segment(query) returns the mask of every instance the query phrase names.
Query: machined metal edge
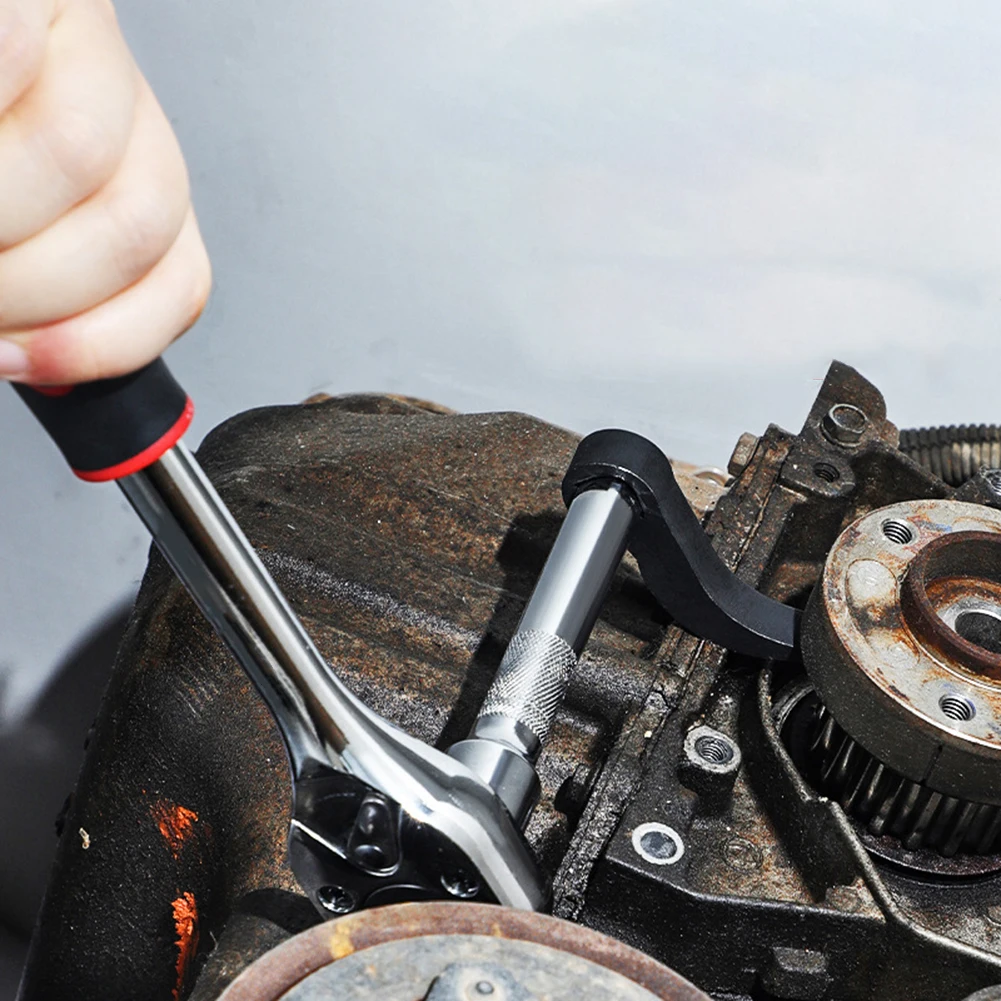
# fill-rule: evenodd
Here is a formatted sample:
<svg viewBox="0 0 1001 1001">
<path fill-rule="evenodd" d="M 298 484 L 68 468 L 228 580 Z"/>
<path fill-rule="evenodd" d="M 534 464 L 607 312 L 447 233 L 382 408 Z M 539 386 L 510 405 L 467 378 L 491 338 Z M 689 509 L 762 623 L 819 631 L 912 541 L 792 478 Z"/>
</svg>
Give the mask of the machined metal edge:
<svg viewBox="0 0 1001 1001">
<path fill-rule="evenodd" d="M 1001 685 L 949 661 L 915 637 L 901 613 L 900 589 L 909 565 L 925 545 L 945 533 L 976 530 L 1001 533 L 1001 513 L 978 505 L 938 499 L 895 504 L 866 514 L 844 530 L 836 542 L 804 614 L 802 633 L 803 662 L 820 698 L 846 732 L 869 754 L 913 782 L 921 783 L 946 796 L 988 804 L 1001 804 Z M 941 707 L 951 698 L 978 709 L 970 720 L 951 718 Z M 886 526 L 900 526 L 895 540 L 885 537 Z"/>
</svg>

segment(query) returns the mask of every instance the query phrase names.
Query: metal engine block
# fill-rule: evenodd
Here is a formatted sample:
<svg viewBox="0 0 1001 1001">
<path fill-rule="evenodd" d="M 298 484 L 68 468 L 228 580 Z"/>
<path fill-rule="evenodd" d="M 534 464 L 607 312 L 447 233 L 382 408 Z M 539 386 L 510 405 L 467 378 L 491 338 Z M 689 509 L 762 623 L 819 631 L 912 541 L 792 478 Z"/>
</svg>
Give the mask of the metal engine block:
<svg viewBox="0 0 1001 1001">
<path fill-rule="evenodd" d="M 878 391 L 850 368 L 835 362 L 799 435 L 774 427 L 739 440 L 727 483 L 679 464 L 675 471 L 717 552 L 741 579 L 782 602 L 805 608 L 804 667 L 738 657 L 673 625 L 645 588 L 632 559 L 624 560 L 539 762 L 542 796 L 525 836 L 553 883 L 552 914 L 626 943 L 670 967 L 717 1001 L 960 1001 L 1001 982 L 1001 713 L 993 701 L 1001 670 L 1001 562 L 981 539 L 950 562 L 921 551 L 946 532 L 1001 531 L 1001 493 L 990 473 L 940 473 L 953 445 L 908 432 L 904 450 Z M 206 439 L 198 457 L 320 647 L 357 696 L 417 737 L 444 749 L 467 734 L 563 519 L 560 482 L 577 442 L 574 435 L 521 414 L 460 415 L 405 398 L 356 395 L 252 411 L 229 420 Z M 265 705 L 154 551 L 72 798 L 22 988 L 23 1001 L 216 998 L 253 961 L 321 920 L 301 894 L 286 861 L 290 792 L 284 749 Z M 904 566 L 924 559 L 923 607 L 902 612 L 894 589 Z M 921 635 L 908 661 L 896 648 L 914 629 Z M 886 678 L 887 663 L 896 663 L 908 688 Z"/>
</svg>

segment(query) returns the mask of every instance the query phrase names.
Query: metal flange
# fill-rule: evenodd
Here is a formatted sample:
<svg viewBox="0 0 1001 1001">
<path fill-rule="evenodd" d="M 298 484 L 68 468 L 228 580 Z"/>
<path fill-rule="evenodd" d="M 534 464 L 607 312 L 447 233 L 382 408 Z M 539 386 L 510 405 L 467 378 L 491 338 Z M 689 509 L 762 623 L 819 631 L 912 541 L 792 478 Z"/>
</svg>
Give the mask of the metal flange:
<svg viewBox="0 0 1001 1001">
<path fill-rule="evenodd" d="M 343 1001 L 397 1001 L 417 998 L 434 1001 L 597 1001 L 612 997 L 626 1001 L 710 1001 L 707 996 L 677 974 L 645 954 L 587 928 L 549 916 L 493 906 L 460 903 L 420 902 L 377 908 L 308 929 L 267 953 L 240 974 L 223 993 L 219 1001 L 318 1001 L 335 997 Z"/>
<path fill-rule="evenodd" d="M 867 514 L 845 529 L 834 545 L 804 617 L 802 640 L 804 664 L 825 706 L 848 735 L 875 759 L 905 778 L 946 796 L 977 804 L 1001 805 L 1001 512 L 978 505 L 946 500 L 921 500 L 892 505 Z"/>
</svg>

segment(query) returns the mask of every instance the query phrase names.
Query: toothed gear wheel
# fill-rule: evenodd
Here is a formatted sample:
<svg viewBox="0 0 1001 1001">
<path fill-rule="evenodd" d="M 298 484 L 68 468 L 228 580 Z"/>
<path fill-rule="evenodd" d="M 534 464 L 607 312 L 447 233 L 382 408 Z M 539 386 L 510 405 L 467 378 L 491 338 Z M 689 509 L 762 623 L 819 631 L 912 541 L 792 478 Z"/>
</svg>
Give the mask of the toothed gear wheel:
<svg viewBox="0 0 1001 1001">
<path fill-rule="evenodd" d="M 834 545 L 804 616 L 802 647 L 805 665 L 817 695 L 800 765 L 818 790 L 833 798 L 875 838 L 895 838 L 906 852 L 930 850 L 948 858 L 958 854 L 987 855 L 1001 852 L 1001 511 L 948 500 L 922 500 L 893 505 L 864 515 L 845 530 Z"/>
<path fill-rule="evenodd" d="M 993 854 L 1001 850 L 1001 807 L 946 796 L 921 783 L 908 780 L 873 757 L 841 728 L 827 709 L 820 706 L 810 747 L 811 771 L 820 790 L 835 800 L 875 836 L 894 836 L 909 851 L 931 849 L 951 858 L 958 852 Z"/>
</svg>

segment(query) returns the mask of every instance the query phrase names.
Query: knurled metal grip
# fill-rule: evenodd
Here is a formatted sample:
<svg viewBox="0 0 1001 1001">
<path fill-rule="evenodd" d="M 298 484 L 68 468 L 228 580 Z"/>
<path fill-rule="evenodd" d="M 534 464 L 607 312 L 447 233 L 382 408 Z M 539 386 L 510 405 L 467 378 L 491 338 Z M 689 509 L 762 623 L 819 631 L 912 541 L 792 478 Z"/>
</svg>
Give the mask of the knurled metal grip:
<svg viewBox="0 0 1001 1001">
<path fill-rule="evenodd" d="M 508 646 L 494 681 L 478 715 L 478 721 L 493 715 L 503 716 L 528 728 L 542 745 L 546 740 L 557 710 L 563 699 L 570 676 L 577 663 L 577 657 L 572 648 L 559 636 L 533 629 L 516 633 Z"/>
<path fill-rule="evenodd" d="M 538 797 L 539 783 L 534 766 L 566 691 L 570 676 L 591 632 L 625 548 L 634 514 L 631 502 L 618 487 L 605 482 L 575 497 L 469 736 L 448 751 L 494 789 L 516 823 L 523 827 Z"/>
</svg>

